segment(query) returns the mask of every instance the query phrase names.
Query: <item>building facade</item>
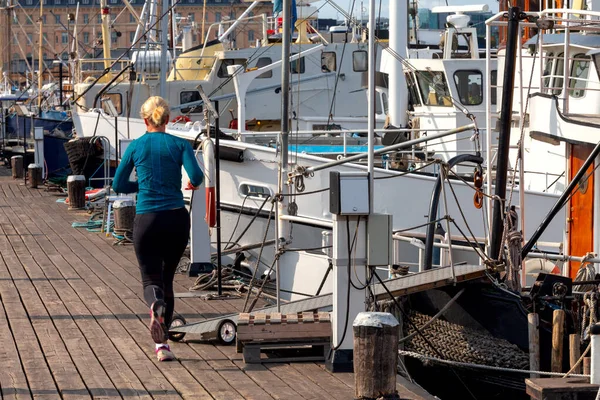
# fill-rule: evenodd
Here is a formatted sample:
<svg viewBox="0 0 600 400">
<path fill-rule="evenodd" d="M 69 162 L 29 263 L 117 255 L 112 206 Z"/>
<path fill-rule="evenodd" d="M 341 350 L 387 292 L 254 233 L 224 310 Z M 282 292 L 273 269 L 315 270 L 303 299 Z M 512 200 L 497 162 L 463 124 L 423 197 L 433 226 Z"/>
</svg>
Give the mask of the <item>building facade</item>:
<svg viewBox="0 0 600 400">
<path fill-rule="evenodd" d="M 3 71 L 9 71 L 11 80 L 22 83 L 28 80 L 38 68 L 40 17 L 43 22 L 42 56 L 44 60 L 45 76 L 48 69 L 57 72 L 59 63 L 53 61 L 59 59 L 68 60 L 76 39 L 78 53 L 81 58 L 94 59 L 103 59 L 100 0 L 43 0 L 43 13 L 41 17 L 39 0 L 4 0 L 0 32 L 0 46 L 2 50 L 2 61 Z M 206 0 L 206 9 L 203 0 L 180 0 L 173 9 L 175 13 L 176 20 L 191 23 L 193 27 L 192 45 L 199 45 L 208 34 L 207 40 L 215 39 L 218 31 L 216 26 L 209 30 L 211 24 L 239 17 L 250 4 L 235 0 Z M 132 45 L 137 26 L 136 18 L 125 6 L 121 0 L 107 0 L 111 20 L 110 29 L 112 54 L 121 54 Z M 252 21 L 241 23 L 235 31 L 234 38 L 236 47 L 246 47 L 262 37 L 262 20 L 258 18 Z M 255 8 L 249 16 L 271 15 L 273 10 L 269 2 Z M 129 0 L 138 15 L 142 12 L 143 0 Z M 158 9 L 160 14 L 161 6 L 159 2 Z M 204 33 L 201 29 L 204 21 Z M 161 28 L 159 22 L 155 28 Z M 176 46 L 182 45 L 179 40 Z"/>
</svg>

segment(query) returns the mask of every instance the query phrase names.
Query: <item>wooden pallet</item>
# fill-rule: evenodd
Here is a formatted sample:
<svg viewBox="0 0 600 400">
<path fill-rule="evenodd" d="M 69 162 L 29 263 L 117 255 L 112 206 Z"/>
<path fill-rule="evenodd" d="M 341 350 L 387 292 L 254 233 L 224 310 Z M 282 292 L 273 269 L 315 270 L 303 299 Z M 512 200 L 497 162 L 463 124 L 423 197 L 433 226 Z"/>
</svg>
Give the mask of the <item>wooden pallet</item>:
<svg viewBox="0 0 600 400">
<path fill-rule="evenodd" d="M 331 320 L 328 312 L 299 312 L 286 314 L 276 313 L 259 313 L 253 314 L 243 313 L 239 314 L 236 339 L 237 351 L 243 353 L 243 359 L 247 363 L 304 361 L 320 361 L 324 359 L 330 347 L 331 329 Z M 268 349 L 294 353 L 291 355 L 266 358 L 261 358 L 261 353 Z M 306 350 L 311 350 L 307 356 Z"/>
</svg>

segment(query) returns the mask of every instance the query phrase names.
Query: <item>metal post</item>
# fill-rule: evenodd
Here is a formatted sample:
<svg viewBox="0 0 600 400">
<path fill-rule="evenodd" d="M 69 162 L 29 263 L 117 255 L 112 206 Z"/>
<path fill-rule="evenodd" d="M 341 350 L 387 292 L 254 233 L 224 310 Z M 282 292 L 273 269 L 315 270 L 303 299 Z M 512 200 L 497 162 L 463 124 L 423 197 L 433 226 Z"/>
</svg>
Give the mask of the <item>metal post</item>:
<svg viewBox="0 0 600 400">
<path fill-rule="evenodd" d="M 292 29 L 291 24 L 291 0 L 283 0 L 283 22 L 282 45 L 282 83 L 281 87 L 282 99 L 281 133 L 280 144 L 281 155 L 279 163 L 278 193 L 284 194 L 285 186 L 283 182 L 288 166 L 289 121 L 289 100 L 290 78 L 290 50 Z M 278 255 L 280 242 L 280 238 L 283 234 L 280 221 L 280 217 L 283 211 L 284 200 L 277 202 L 276 213 L 276 275 L 277 311 L 280 312 L 280 264 Z M 238 123 L 243 123 L 243 121 L 238 121 Z"/>
<path fill-rule="evenodd" d="M 219 130 L 220 126 L 219 117 L 219 105 L 218 101 L 214 101 L 214 107 L 216 112 L 215 119 L 215 164 L 216 172 L 215 176 L 216 206 L 216 222 L 217 244 L 217 288 L 218 295 L 222 296 L 222 277 L 221 248 L 222 241 L 221 234 L 221 220 L 220 189 L 220 159 Z"/>
<path fill-rule="evenodd" d="M 375 89 L 376 59 L 375 36 L 375 0 L 369 0 L 369 16 L 368 39 L 368 52 L 369 56 L 368 63 L 368 149 L 367 166 L 369 175 L 368 179 L 369 201 L 369 213 L 373 213 L 374 177 L 374 147 L 375 113 L 376 92 Z"/>
<path fill-rule="evenodd" d="M 506 194 L 507 172 L 510 143 L 513 95 L 516 65 L 515 64 L 517 49 L 517 45 L 519 24 L 522 14 L 519 7 L 511 7 L 508 11 L 508 25 L 507 34 L 506 57 L 502 89 L 502 95 L 501 112 L 499 122 L 499 134 L 495 189 L 495 196 L 493 212 L 491 235 L 491 242 L 489 256 L 494 259 L 498 259 L 501 249 L 501 244 L 503 233 L 503 213 L 505 205 L 504 201 Z"/>
<path fill-rule="evenodd" d="M 63 104 L 63 63 L 61 58 L 59 65 L 59 94 L 60 106 L 64 105 Z"/>
</svg>

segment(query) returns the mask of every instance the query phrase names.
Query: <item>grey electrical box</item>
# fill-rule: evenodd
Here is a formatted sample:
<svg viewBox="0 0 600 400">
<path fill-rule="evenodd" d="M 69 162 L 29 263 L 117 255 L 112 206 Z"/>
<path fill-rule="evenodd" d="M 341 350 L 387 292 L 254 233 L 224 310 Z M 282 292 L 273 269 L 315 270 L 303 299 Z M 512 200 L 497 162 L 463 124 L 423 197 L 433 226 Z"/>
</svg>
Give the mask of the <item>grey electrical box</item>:
<svg viewBox="0 0 600 400">
<path fill-rule="evenodd" d="M 368 172 L 350 172 L 330 171 L 330 213 L 340 215 L 365 215 L 369 214 L 369 196 L 370 198 L 368 176 Z"/>
<path fill-rule="evenodd" d="M 367 265 L 372 266 L 388 266 L 393 264 L 393 240 L 392 236 L 393 232 L 392 223 L 392 215 L 384 214 L 370 214 L 368 218 L 367 233 Z"/>
</svg>

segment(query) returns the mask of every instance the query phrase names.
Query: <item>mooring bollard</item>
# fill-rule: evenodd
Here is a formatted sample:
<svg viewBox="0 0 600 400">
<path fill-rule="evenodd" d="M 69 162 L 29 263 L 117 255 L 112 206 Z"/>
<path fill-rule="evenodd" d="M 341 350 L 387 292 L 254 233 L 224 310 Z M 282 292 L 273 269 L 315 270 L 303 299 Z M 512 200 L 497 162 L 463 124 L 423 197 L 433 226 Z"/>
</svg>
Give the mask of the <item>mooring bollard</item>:
<svg viewBox="0 0 600 400">
<path fill-rule="evenodd" d="M 391 313 L 371 312 L 360 312 L 353 323 L 354 341 L 354 360 L 355 398 L 364 400 L 382 398 L 390 399 L 397 398 L 396 379 L 398 358 L 399 324 L 395 317 Z"/>
<path fill-rule="evenodd" d="M 77 210 L 85 208 L 85 176 L 81 175 L 70 175 L 67 179 L 67 187 L 69 206 L 68 210 Z"/>
<path fill-rule="evenodd" d="M 37 188 L 42 182 L 42 168 L 40 165 L 32 163 L 33 164 L 29 164 L 28 168 L 29 176 L 29 184 L 31 188 Z"/>
<path fill-rule="evenodd" d="M 590 331 L 591 337 L 591 359 L 590 384 L 600 384 L 600 324 L 596 324 L 591 327 Z"/>
<path fill-rule="evenodd" d="M 11 161 L 12 177 L 15 179 L 19 179 L 23 178 L 23 171 L 24 165 L 23 156 L 13 156 L 11 157 Z"/>
<path fill-rule="evenodd" d="M 530 370 L 536 371 L 540 371 L 540 355 L 539 332 L 539 318 L 538 314 L 534 313 L 528 313 L 528 325 L 529 347 L 530 366 Z M 532 373 L 530 376 L 532 378 L 539 378 L 539 374 Z"/>
<path fill-rule="evenodd" d="M 563 346 L 564 334 L 565 314 L 565 310 L 554 310 L 553 315 L 552 343 L 551 364 L 551 372 L 563 372 Z"/>
</svg>

